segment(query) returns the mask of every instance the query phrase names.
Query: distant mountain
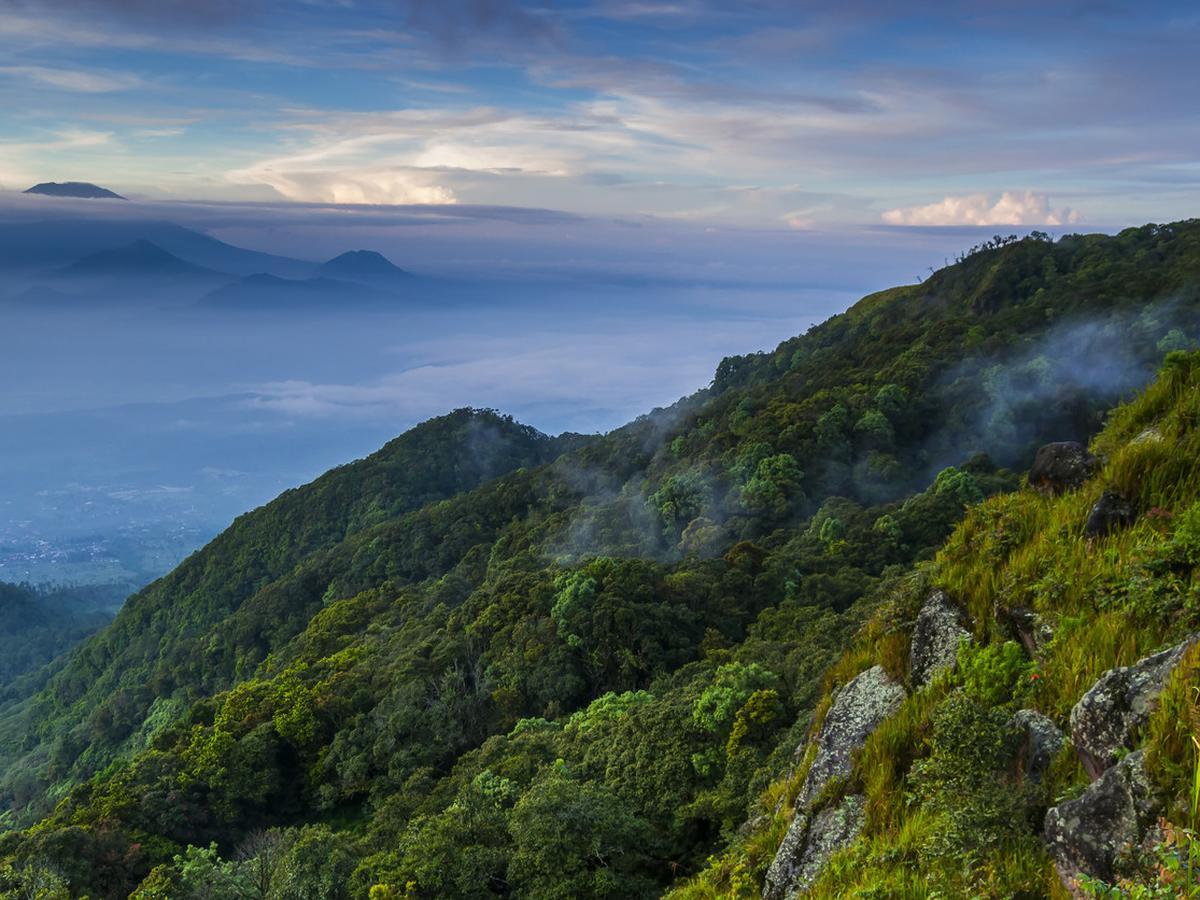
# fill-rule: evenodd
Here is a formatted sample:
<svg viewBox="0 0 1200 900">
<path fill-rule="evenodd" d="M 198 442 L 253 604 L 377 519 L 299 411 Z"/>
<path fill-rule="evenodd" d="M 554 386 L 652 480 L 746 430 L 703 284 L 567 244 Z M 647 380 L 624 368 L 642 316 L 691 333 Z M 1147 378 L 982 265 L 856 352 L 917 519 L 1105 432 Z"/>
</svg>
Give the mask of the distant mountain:
<svg viewBox="0 0 1200 900">
<path fill-rule="evenodd" d="M 386 293 L 361 284 L 325 278 L 287 279 L 261 273 L 246 277 L 208 293 L 196 304 L 202 307 L 218 309 L 267 310 L 279 309 L 334 310 L 348 306 L 383 305 L 390 299 Z"/>
<path fill-rule="evenodd" d="M 396 266 L 379 252 L 365 250 L 357 250 L 344 253 L 317 267 L 314 273 L 317 277 L 324 277 L 382 287 L 395 287 L 414 280 L 414 275 Z"/>
<path fill-rule="evenodd" d="M 237 276 L 263 272 L 284 277 L 304 277 L 311 274 L 314 263 L 236 247 L 205 234 L 172 223 L 154 220 L 115 221 L 100 219 L 47 220 L 36 222 L 0 222 L 0 269 L 34 272 L 68 265 L 103 250 L 113 250 L 138 241 L 147 241 L 188 263 Z"/>
<path fill-rule="evenodd" d="M 225 275 L 187 262 L 149 241 L 137 240 L 127 245 L 94 253 L 59 270 L 55 275 L 66 278 L 87 278 L 100 276 L 135 277 L 213 277 L 227 279 Z"/>
<path fill-rule="evenodd" d="M 186 305 L 210 291 L 233 280 L 234 276 L 187 262 L 149 241 L 138 240 L 129 244 L 91 254 L 51 273 L 39 280 L 46 283 L 33 286 L 34 301 L 53 302 L 53 298 L 36 292 L 48 284 L 55 290 L 67 292 L 66 302 L 103 303 L 126 302 Z"/>
<path fill-rule="evenodd" d="M 47 182 L 38 184 L 28 189 L 23 193 L 62 197 L 96 199 L 116 199 L 125 200 L 126 198 L 114 192 L 91 183 L 83 182 L 67 182 L 61 183 Z"/>
</svg>

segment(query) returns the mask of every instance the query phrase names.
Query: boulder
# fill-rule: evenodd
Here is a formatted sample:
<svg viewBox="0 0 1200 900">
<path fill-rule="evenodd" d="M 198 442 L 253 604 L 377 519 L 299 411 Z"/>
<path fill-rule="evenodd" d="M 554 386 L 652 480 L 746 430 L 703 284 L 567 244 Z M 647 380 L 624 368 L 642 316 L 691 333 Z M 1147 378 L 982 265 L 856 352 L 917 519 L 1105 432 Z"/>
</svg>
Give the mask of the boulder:
<svg viewBox="0 0 1200 900">
<path fill-rule="evenodd" d="M 1123 750 L 1130 749 L 1134 732 L 1148 721 L 1156 699 L 1193 639 L 1145 658 L 1131 666 L 1114 668 L 1103 674 L 1072 709 L 1070 720 L 1072 739 L 1082 763 L 1090 778 L 1095 779 L 1115 763 Z"/>
<path fill-rule="evenodd" d="M 816 739 L 816 754 L 797 800 L 797 810 L 805 810 L 832 779 L 848 777 L 852 768 L 852 754 L 863 746 L 869 736 L 883 721 L 900 707 L 906 696 L 904 688 L 889 677 L 881 666 L 876 666 L 858 675 L 836 694 Z"/>
<path fill-rule="evenodd" d="M 1128 856 L 1155 833 L 1157 819 L 1151 786 L 1145 770 L 1143 753 L 1139 751 L 1129 755 L 1110 768 L 1079 797 L 1065 802 L 1047 812 L 1044 827 L 1044 837 L 1062 883 L 1076 896 L 1084 896 L 1076 881 L 1083 874 L 1109 882 L 1113 881 L 1119 860 Z"/>
<path fill-rule="evenodd" d="M 1079 488 L 1095 472 L 1096 460 L 1081 443 L 1072 441 L 1047 444 L 1038 450 L 1029 473 L 1029 484 L 1044 492 L 1058 494 Z"/>
<path fill-rule="evenodd" d="M 930 682 L 937 673 L 946 669 L 952 669 L 956 663 L 959 645 L 962 640 L 971 641 L 971 633 L 965 626 L 965 615 L 950 599 L 944 591 L 934 590 L 927 599 L 917 617 L 911 641 L 910 660 L 911 679 L 914 688 L 918 688 Z"/>
<path fill-rule="evenodd" d="M 1164 439 L 1163 435 L 1157 427 L 1151 427 L 1144 430 L 1130 442 L 1133 445 L 1139 445 L 1151 443 L 1161 443 Z"/>
<path fill-rule="evenodd" d="M 1019 757 L 1020 767 L 1026 778 L 1038 783 L 1066 741 L 1065 735 L 1049 718 L 1031 709 L 1022 709 L 1015 713 L 1012 719 L 1012 725 L 1023 733 L 1024 738 Z"/>
<path fill-rule="evenodd" d="M 1054 628 L 1041 615 L 1026 607 L 1013 607 L 1007 610 L 1008 617 L 1021 643 L 1032 658 L 1039 659 L 1043 656 L 1045 648 L 1054 638 Z"/>
<path fill-rule="evenodd" d="M 850 844 L 861 834 L 865 821 L 865 798 L 861 795 L 849 795 L 837 803 L 811 815 L 801 814 L 794 819 L 766 875 L 763 892 L 763 900 L 789 900 L 811 886 L 832 854 Z"/>
<path fill-rule="evenodd" d="M 1113 490 L 1106 490 L 1093 506 L 1086 521 L 1084 532 L 1086 538 L 1090 540 L 1105 536 L 1131 525 L 1136 521 L 1136 511 L 1133 504 Z"/>
<path fill-rule="evenodd" d="M 796 799 L 796 813 L 767 873 L 763 896 L 767 900 L 783 900 L 793 896 L 813 881 L 828 858 L 834 851 L 852 842 L 862 830 L 864 797 L 858 796 L 846 797 L 830 806 L 814 811 L 814 802 L 833 779 L 848 777 L 852 770 L 853 754 L 863 746 L 872 732 L 903 703 L 906 693 L 903 687 L 889 677 L 880 665 L 859 674 L 836 693 L 814 742 L 816 749 L 812 764 Z"/>
</svg>

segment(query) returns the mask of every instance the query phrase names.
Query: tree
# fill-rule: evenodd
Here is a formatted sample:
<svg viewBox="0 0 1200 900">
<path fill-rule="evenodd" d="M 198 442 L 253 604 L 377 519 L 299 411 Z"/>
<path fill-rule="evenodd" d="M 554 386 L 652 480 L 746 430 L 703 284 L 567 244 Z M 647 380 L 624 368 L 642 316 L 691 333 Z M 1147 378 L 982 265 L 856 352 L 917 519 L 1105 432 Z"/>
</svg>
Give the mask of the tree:
<svg viewBox="0 0 1200 900">
<path fill-rule="evenodd" d="M 655 869 L 652 852 L 656 840 L 648 824 L 602 785 L 572 779 L 563 765 L 556 765 L 549 768 L 514 807 L 509 826 L 515 848 L 509 866 L 509 882 L 516 896 L 541 900 L 571 900 L 587 898 L 632 898 L 657 896 L 661 889 L 652 875 Z"/>
<path fill-rule="evenodd" d="M 780 516 L 786 513 L 794 502 L 803 497 L 802 484 L 804 474 L 793 455 L 785 453 L 768 456 L 760 460 L 755 469 L 754 474 L 742 489 L 742 503 L 748 510 L 762 512 L 772 516 Z"/>
</svg>

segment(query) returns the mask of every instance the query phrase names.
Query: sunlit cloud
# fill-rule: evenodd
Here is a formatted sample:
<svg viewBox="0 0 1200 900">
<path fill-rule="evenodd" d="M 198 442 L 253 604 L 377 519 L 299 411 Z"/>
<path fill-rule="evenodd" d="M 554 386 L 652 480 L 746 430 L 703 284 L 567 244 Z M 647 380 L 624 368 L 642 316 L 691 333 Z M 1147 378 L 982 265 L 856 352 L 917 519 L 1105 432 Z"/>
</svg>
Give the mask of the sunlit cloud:
<svg viewBox="0 0 1200 900">
<path fill-rule="evenodd" d="M 1052 208 L 1048 195 L 1031 191 L 1017 192 L 1007 191 L 997 196 L 982 193 L 959 196 L 948 196 L 937 202 L 924 205 L 891 209 L 882 214 L 883 221 L 892 225 L 923 226 L 976 226 L 999 225 L 1026 226 L 1062 226 L 1079 221 L 1079 212 L 1069 208 Z"/>
</svg>

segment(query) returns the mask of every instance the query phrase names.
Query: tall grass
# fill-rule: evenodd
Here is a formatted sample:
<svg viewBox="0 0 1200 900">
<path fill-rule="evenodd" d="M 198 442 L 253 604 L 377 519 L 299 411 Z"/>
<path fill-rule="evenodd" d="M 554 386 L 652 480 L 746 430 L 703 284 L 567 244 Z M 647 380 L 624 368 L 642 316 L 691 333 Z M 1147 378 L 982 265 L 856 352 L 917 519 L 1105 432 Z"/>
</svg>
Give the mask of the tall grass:
<svg viewBox="0 0 1200 900">
<path fill-rule="evenodd" d="M 1021 606 L 1035 611 L 1054 627 L 1055 637 L 1041 650 L 1023 701 L 1067 728 L 1070 709 L 1106 669 L 1130 664 L 1200 626 L 1196 611 L 1183 601 L 1200 593 L 1196 571 L 1165 555 L 1173 539 L 1173 519 L 1200 499 L 1200 354 L 1171 354 L 1158 380 L 1137 399 L 1115 411 L 1092 447 L 1102 463 L 1085 487 L 1054 498 L 1028 489 L 992 498 L 970 511 L 935 559 L 913 582 L 921 586 L 879 612 L 825 676 L 825 697 L 814 718 L 814 734 L 829 707 L 832 693 L 860 672 L 879 663 L 897 680 L 908 680 L 909 627 L 929 584 L 944 589 L 970 613 L 977 646 L 1013 639 L 1008 611 Z M 922 808 L 909 782 L 912 763 L 927 753 L 932 717 L 939 704 L 957 687 L 956 676 L 947 674 L 913 695 L 868 738 L 843 789 L 867 796 L 864 835 L 852 846 L 834 854 L 809 897 L 1068 897 L 1031 825 L 1028 839 L 967 858 L 947 860 L 923 852 L 940 826 L 937 816 Z M 1200 645 L 1196 645 L 1173 676 L 1143 734 L 1151 777 L 1163 795 L 1173 799 L 1169 813 L 1188 824 L 1189 841 L 1185 851 L 1187 895 L 1200 872 L 1200 842 L 1193 839 L 1200 820 Z M 799 782 L 794 777 L 773 789 L 786 803 L 749 844 L 731 850 L 675 897 L 748 896 L 744 874 L 755 873 L 755 886 L 785 830 Z M 1139 518 L 1131 527 L 1088 541 L 1083 528 L 1092 507 L 1105 489 L 1117 490 L 1137 507 Z M 1076 756 L 1064 748 L 1045 775 L 1047 798 L 1063 797 L 1081 789 L 1086 779 Z"/>
</svg>

